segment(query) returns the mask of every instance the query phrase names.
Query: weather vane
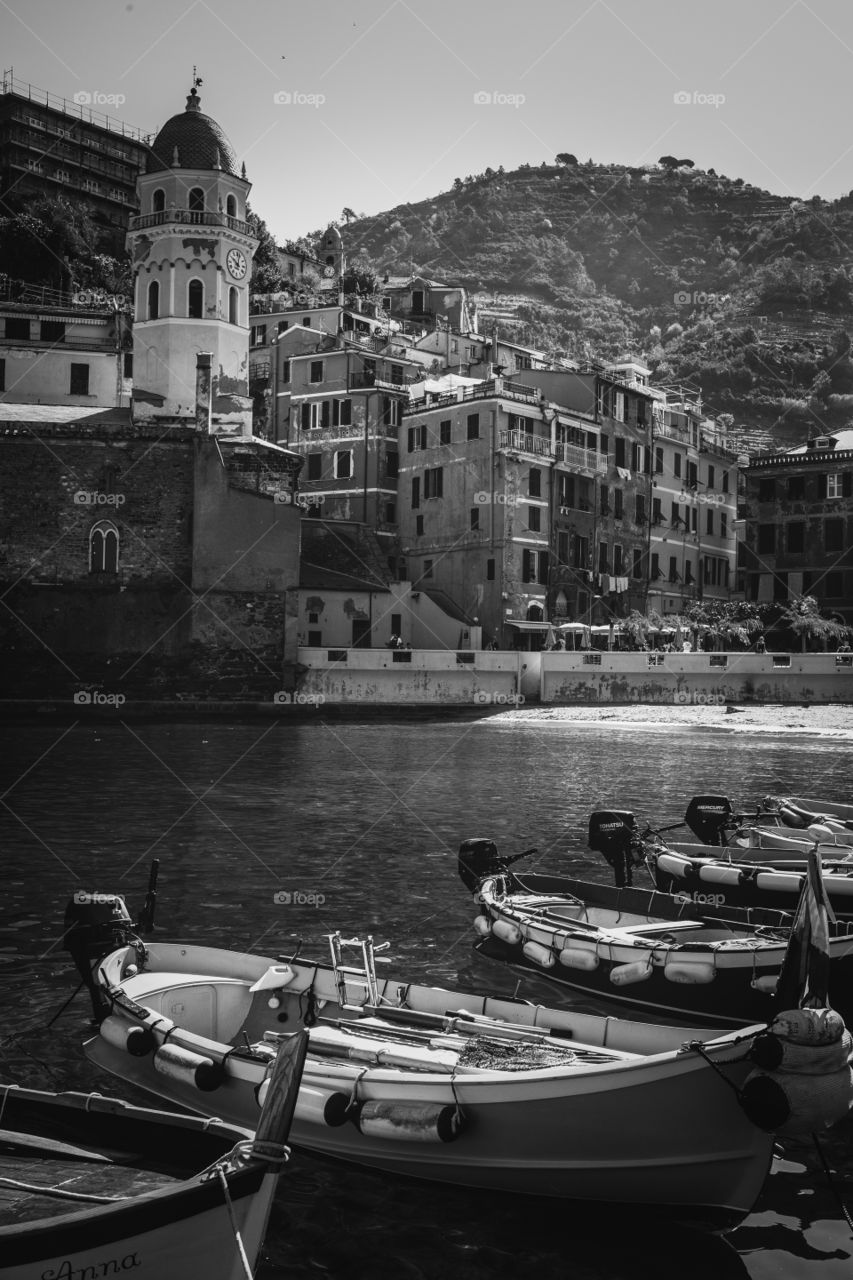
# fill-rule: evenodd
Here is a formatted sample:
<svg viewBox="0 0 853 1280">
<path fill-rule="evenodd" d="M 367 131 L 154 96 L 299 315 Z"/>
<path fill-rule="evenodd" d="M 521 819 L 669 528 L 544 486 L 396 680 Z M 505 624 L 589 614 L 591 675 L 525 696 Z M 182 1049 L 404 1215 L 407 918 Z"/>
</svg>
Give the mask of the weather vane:
<svg viewBox="0 0 853 1280">
<path fill-rule="evenodd" d="M 203 82 L 202 78 L 198 76 L 197 72 L 197 68 L 194 64 L 193 69 L 193 88 L 196 89 L 202 86 Z"/>
</svg>

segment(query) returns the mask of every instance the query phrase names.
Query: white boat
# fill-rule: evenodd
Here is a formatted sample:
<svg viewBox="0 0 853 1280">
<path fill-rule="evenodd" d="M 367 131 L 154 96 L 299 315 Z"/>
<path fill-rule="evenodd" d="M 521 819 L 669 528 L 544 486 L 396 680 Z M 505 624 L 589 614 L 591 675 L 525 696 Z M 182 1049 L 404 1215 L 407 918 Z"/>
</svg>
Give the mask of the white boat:
<svg viewBox="0 0 853 1280">
<path fill-rule="evenodd" d="M 254 1124 L 279 1033 L 310 1025 L 309 1052 L 294 1119 L 292 1142 L 323 1154 L 403 1175 L 463 1185 L 668 1211 L 683 1220 L 729 1228 L 751 1210 L 764 1182 L 771 1160 L 772 1138 L 747 1117 L 737 1095 L 753 1069 L 749 1051 L 762 1026 L 724 1033 L 644 1024 L 378 977 L 370 938 L 361 943 L 361 965 L 342 964 L 340 935 L 331 935 L 332 963 L 328 965 L 167 943 L 123 945 L 95 965 L 95 976 L 112 1009 L 84 1050 L 94 1064 L 181 1106 L 250 1127 Z"/>
<path fill-rule="evenodd" d="M 243 1280 L 252 1275 L 265 1235 L 270 1209 L 287 1153 L 286 1140 L 308 1039 L 303 1033 L 289 1038 L 277 1057 L 263 1111 L 252 1119 L 258 1135 L 222 1122 L 142 1108 L 96 1094 L 68 1093 L 52 1094 L 13 1085 L 0 1085 L 0 1275 L 6 1280 L 92 1280 L 131 1272 L 136 1280 L 184 1280 L 193 1275 L 210 1280 Z"/>
</svg>

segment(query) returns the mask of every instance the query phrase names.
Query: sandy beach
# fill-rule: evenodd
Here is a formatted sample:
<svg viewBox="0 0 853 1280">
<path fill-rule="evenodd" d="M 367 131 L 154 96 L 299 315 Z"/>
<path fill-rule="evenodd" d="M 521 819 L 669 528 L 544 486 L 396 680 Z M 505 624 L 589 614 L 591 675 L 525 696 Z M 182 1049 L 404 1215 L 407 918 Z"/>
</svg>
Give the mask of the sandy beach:
<svg viewBox="0 0 853 1280">
<path fill-rule="evenodd" d="M 853 705 L 770 705 L 730 708 L 724 706 L 621 705 L 582 706 L 529 706 L 503 712 L 491 718 L 492 722 L 562 722 L 581 725 L 652 729 L 691 728 L 731 733 L 794 734 L 853 741 Z"/>
</svg>

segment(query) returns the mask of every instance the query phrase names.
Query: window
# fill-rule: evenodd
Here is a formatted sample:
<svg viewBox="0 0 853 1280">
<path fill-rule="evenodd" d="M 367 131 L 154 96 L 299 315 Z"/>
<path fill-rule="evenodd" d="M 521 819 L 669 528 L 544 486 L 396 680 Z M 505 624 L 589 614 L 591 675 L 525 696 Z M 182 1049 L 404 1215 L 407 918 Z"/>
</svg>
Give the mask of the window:
<svg viewBox="0 0 853 1280">
<path fill-rule="evenodd" d="M 643 470 L 643 448 L 638 442 L 632 442 L 631 449 L 631 466 L 633 471 L 640 472 Z"/>
<path fill-rule="evenodd" d="M 281 362 L 280 369 L 280 380 L 283 385 L 289 384 L 291 379 L 291 363 L 289 359 L 286 359 Z"/>
<path fill-rule="evenodd" d="M 708 477 L 707 486 L 710 491 L 715 488 L 715 467 L 709 464 L 708 469 Z"/>
<path fill-rule="evenodd" d="M 607 573 L 609 562 L 608 556 L 609 550 L 607 542 L 602 542 L 599 544 L 598 567 L 599 573 Z"/>
<path fill-rule="evenodd" d="M 190 280 L 188 288 L 188 306 L 187 313 L 189 318 L 202 318 L 203 312 L 204 287 L 201 281 L 197 279 Z"/>
<path fill-rule="evenodd" d="M 788 477 L 787 482 L 787 499 L 794 501 L 802 501 L 805 497 L 805 477 L 802 475 Z"/>
<path fill-rule="evenodd" d="M 451 443 L 451 420 L 445 420 L 440 422 L 439 427 L 441 445 L 446 445 Z"/>
<path fill-rule="evenodd" d="M 59 342 L 64 341 L 65 335 L 65 323 L 61 321 L 46 321 L 44 320 L 40 322 L 40 341 Z"/>
<path fill-rule="evenodd" d="M 853 496 L 853 470 L 842 473 L 832 474 L 819 478 L 825 482 L 825 492 L 818 495 L 830 499 Z"/>
<path fill-rule="evenodd" d="M 323 371 L 324 361 L 310 361 L 309 378 L 309 382 L 313 384 L 324 382 Z"/>
<path fill-rule="evenodd" d="M 486 562 L 486 581 L 495 581 L 495 558 L 489 558 Z"/>
<path fill-rule="evenodd" d="M 116 573 L 118 569 L 119 555 L 119 532 L 115 525 L 107 521 L 102 521 L 95 524 L 90 531 L 89 540 L 89 573 Z"/>
<path fill-rule="evenodd" d="M 695 534 L 698 530 L 698 509 L 694 506 L 690 512 L 690 519 L 691 531 Z"/>
<path fill-rule="evenodd" d="M 759 480 L 758 491 L 758 502 L 770 502 L 775 501 L 776 493 L 776 482 L 774 478 L 764 478 Z"/>
<path fill-rule="evenodd" d="M 392 501 L 385 502 L 385 522 L 391 524 L 395 523 L 396 519 L 396 504 Z"/>
<path fill-rule="evenodd" d="M 85 396 L 89 394 L 89 364 L 82 364 L 72 363 L 70 367 L 70 386 L 69 391 L 70 395 Z"/>
<path fill-rule="evenodd" d="M 307 639 L 308 647 L 322 647 L 322 632 L 317 630 L 309 630 L 307 634 Z"/>
<path fill-rule="evenodd" d="M 312 319 L 310 315 L 303 317 L 302 322 L 302 327 L 311 327 L 311 319 Z"/>
<path fill-rule="evenodd" d="M 833 518 L 824 520 L 824 544 L 826 552 L 837 552 L 844 550 L 844 523 L 843 519 L 837 518 Z"/>
<path fill-rule="evenodd" d="M 606 485 L 602 485 L 600 489 L 600 512 L 603 516 L 609 513 L 609 487 Z"/>
<path fill-rule="evenodd" d="M 572 565 L 576 568 L 587 569 L 589 566 L 589 542 L 588 538 L 575 534 L 572 539 Z"/>
<path fill-rule="evenodd" d="M 624 564 L 623 557 L 623 547 L 619 544 L 614 544 L 613 551 L 613 574 L 620 577 L 623 573 Z"/>
<path fill-rule="evenodd" d="M 30 337 L 30 323 L 29 319 L 8 317 L 5 321 L 5 335 L 7 339 L 12 339 L 29 341 Z"/>
<path fill-rule="evenodd" d="M 614 515 L 616 519 L 622 519 L 623 515 L 623 491 L 620 489 L 614 489 Z"/>
<path fill-rule="evenodd" d="M 320 423 L 321 428 L 325 429 L 329 428 L 331 421 L 330 401 L 324 399 L 321 403 L 320 411 L 321 415 Z"/>
<path fill-rule="evenodd" d="M 420 514 L 416 516 L 416 536 L 423 536 L 424 532 L 424 516 Z"/>
<path fill-rule="evenodd" d="M 638 548 L 633 548 L 633 567 L 632 571 L 635 578 L 642 577 L 642 550 Z M 658 580 L 662 576 L 659 563 L 659 553 L 655 552 L 651 554 L 651 561 L 650 576 L 651 580 Z"/>
<path fill-rule="evenodd" d="M 190 211 L 203 211 L 205 206 L 204 190 L 197 187 L 190 190 L 189 194 L 188 207 Z"/>
<path fill-rule="evenodd" d="M 340 425 L 352 425 L 352 402 L 350 398 L 346 398 L 340 401 Z"/>
<path fill-rule="evenodd" d="M 549 553 L 545 551 L 538 552 L 538 582 L 542 585 L 547 585 L 549 576 Z"/>
<path fill-rule="evenodd" d="M 626 442 L 624 438 L 616 436 L 614 441 L 615 457 L 615 466 L 625 468 L 626 446 Z"/>
<path fill-rule="evenodd" d="M 789 522 L 786 529 L 787 541 L 787 550 L 791 553 L 800 553 L 804 551 L 805 547 L 805 522 L 801 521 Z"/>
<path fill-rule="evenodd" d="M 655 472 L 659 474 L 663 473 L 664 469 L 664 448 L 659 446 L 655 448 Z"/>
<path fill-rule="evenodd" d="M 536 582 L 536 553 L 528 549 L 524 549 L 522 553 L 522 581 L 526 583 Z"/>
<path fill-rule="evenodd" d="M 470 440 L 479 438 L 479 413 L 475 413 L 467 415 L 467 439 Z"/>
<path fill-rule="evenodd" d="M 646 520 L 646 509 L 645 496 L 641 494 L 635 494 L 635 522 L 639 524 L 644 524 Z"/>
<path fill-rule="evenodd" d="M 232 286 L 229 289 L 229 323 L 235 325 L 239 325 L 239 295 L 236 287 Z"/>
<path fill-rule="evenodd" d="M 843 596 L 843 574 L 839 571 L 835 571 L 826 573 L 824 585 L 825 589 L 824 593 L 827 597 L 834 598 L 839 598 Z"/>
<path fill-rule="evenodd" d="M 420 504 L 420 478 L 416 476 L 412 478 L 411 485 L 411 502 L 410 504 L 413 509 L 419 508 Z"/>
<path fill-rule="evenodd" d="M 528 483 L 528 489 L 529 495 L 537 497 L 541 496 L 541 471 L 537 468 L 531 468 L 529 472 Z"/>
<path fill-rule="evenodd" d="M 677 528 L 681 521 L 680 505 L 674 501 L 671 505 L 671 513 L 670 522 L 673 528 Z"/>
<path fill-rule="evenodd" d="M 336 479 L 348 479 L 352 477 L 352 451 L 348 450 L 343 450 L 335 452 L 335 469 L 334 473 Z"/>
<path fill-rule="evenodd" d="M 673 457 L 673 473 L 675 477 L 680 478 L 682 474 L 682 455 L 676 452 Z"/>
<path fill-rule="evenodd" d="M 537 532 L 541 531 L 541 508 L 530 506 L 528 509 L 528 527 L 530 531 Z"/>
<path fill-rule="evenodd" d="M 322 473 L 322 453 L 318 452 L 313 452 L 308 454 L 307 461 L 307 480 L 320 480 Z"/>
<path fill-rule="evenodd" d="M 657 526 L 663 522 L 662 506 L 661 499 L 657 496 L 652 499 L 652 523 Z"/>
<path fill-rule="evenodd" d="M 723 539 L 728 537 L 728 517 L 726 512 L 720 511 L 720 535 Z"/>
<path fill-rule="evenodd" d="M 443 496 L 443 467 L 428 469 L 424 472 L 424 499 L 439 498 Z"/>
<path fill-rule="evenodd" d="M 391 363 L 389 366 L 390 382 L 395 385 L 403 385 L 403 367 L 399 365 Z"/>
<path fill-rule="evenodd" d="M 687 460 L 686 481 L 689 488 L 696 488 L 698 485 L 698 466 L 696 462 Z"/>
<path fill-rule="evenodd" d="M 723 471 L 721 475 L 721 484 L 722 492 L 727 494 L 729 491 L 729 471 Z"/>
<path fill-rule="evenodd" d="M 6 390 L 5 383 L 5 359 L 0 359 L 0 392 L 4 392 Z"/>
<path fill-rule="evenodd" d="M 679 581 L 679 576 L 677 564 L 677 556 L 669 556 L 669 581 L 672 583 Z"/>
<path fill-rule="evenodd" d="M 469 526 L 471 531 L 478 531 L 480 527 L 480 522 L 479 518 L 480 514 L 480 506 L 475 506 L 470 509 L 470 522 Z"/>
<path fill-rule="evenodd" d="M 399 457 L 396 450 L 389 450 L 386 454 L 386 477 L 390 479 L 394 479 L 398 477 L 399 473 Z"/>
<path fill-rule="evenodd" d="M 423 565 L 423 578 L 430 579 L 433 577 L 433 559 L 425 559 Z"/>
<path fill-rule="evenodd" d="M 226 199 L 226 214 L 231 217 L 237 217 L 237 203 L 236 198 L 233 194 L 229 194 Z"/>
<path fill-rule="evenodd" d="M 408 451 L 411 452 L 427 448 L 427 427 L 424 423 L 420 425 L 408 428 Z"/>
<path fill-rule="evenodd" d="M 159 317 L 159 295 L 160 287 L 158 281 L 149 282 L 147 300 L 147 310 L 148 320 L 157 320 Z"/>
<path fill-rule="evenodd" d="M 714 513 L 713 508 L 708 508 L 706 515 L 706 532 L 710 535 L 714 535 Z"/>
<path fill-rule="evenodd" d="M 161 212 L 165 210 L 165 193 L 163 189 L 159 188 L 153 192 L 152 201 L 152 211 L 156 213 Z"/>
<path fill-rule="evenodd" d="M 564 565 L 568 564 L 569 548 L 568 533 L 562 531 L 557 534 L 557 554 L 558 562 Z"/>
<path fill-rule="evenodd" d="M 775 551 L 776 539 L 776 528 L 774 524 L 758 524 L 758 545 L 757 547 L 759 554 L 773 554 Z"/>
</svg>

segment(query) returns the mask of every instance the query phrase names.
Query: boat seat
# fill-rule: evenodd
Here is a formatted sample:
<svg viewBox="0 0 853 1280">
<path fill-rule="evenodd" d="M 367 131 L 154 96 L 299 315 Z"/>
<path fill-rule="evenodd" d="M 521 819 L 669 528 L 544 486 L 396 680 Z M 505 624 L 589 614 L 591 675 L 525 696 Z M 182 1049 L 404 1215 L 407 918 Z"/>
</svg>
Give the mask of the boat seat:
<svg viewBox="0 0 853 1280">
<path fill-rule="evenodd" d="M 607 933 L 624 934 L 638 934 L 661 933 L 666 934 L 681 931 L 695 930 L 703 927 L 702 921 L 684 920 L 674 920 L 662 922 L 618 926 L 609 928 Z"/>
</svg>

